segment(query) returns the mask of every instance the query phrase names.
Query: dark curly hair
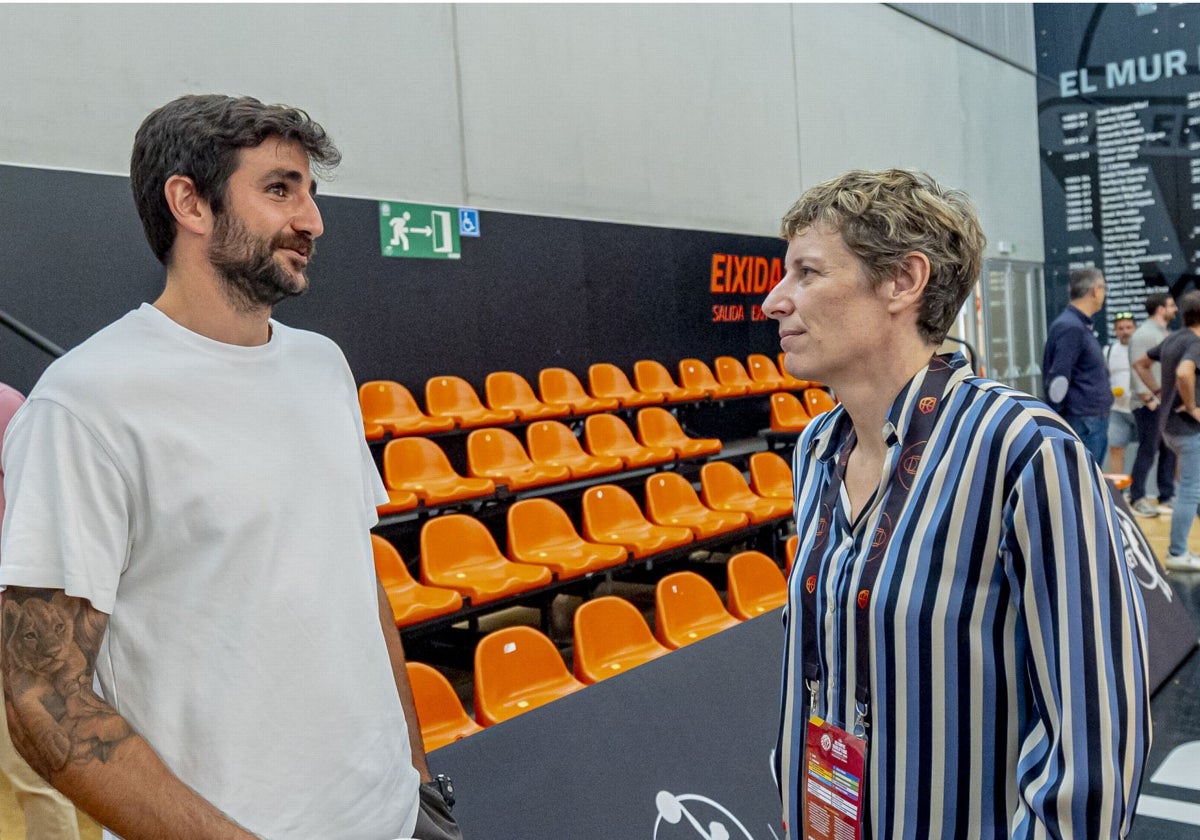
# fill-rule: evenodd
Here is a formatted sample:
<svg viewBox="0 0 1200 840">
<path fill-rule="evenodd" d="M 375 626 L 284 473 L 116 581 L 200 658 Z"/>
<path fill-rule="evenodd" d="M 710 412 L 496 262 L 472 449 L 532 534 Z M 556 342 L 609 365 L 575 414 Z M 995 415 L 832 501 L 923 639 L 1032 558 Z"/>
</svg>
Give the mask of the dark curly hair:
<svg viewBox="0 0 1200 840">
<path fill-rule="evenodd" d="M 159 261 L 167 265 L 176 235 L 176 222 L 164 195 L 165 182 L 174 175 L 188 176 L 194 183 L 199 196 L 208 202 L 215 213 L 222 212 L 226 186 L 238 163 L 239 150 L 255 147 L 273 136 L 303 147 L 315 171 L 326 175 L 340 163 L 341 155 L 321 125 L 312 120 L 304 111 L 284 105 L 266 105 L 254 98 L 217 95 L 185 95 L 157 109 L 147 116 L 135 135 L 130 168 L 132 193 L 150 246 Z"/>
</svg>

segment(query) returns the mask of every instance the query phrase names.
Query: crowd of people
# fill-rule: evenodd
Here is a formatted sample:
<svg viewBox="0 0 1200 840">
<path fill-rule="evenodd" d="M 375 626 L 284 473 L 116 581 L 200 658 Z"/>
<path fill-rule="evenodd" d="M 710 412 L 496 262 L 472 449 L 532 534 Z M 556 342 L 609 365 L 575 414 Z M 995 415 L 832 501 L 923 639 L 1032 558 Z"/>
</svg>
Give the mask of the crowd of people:
<svg viewBox="0 0 1200 840">
<path fill-rule="evenodd" d="M 1136 441 L 1137 451 L 1130 475 L 1129 500 L 1134 514 L 1143 518 L 1171 516 L 1171 541 L 1164 564 L 1173 571 L 1200 571 L 1200 556 L 1189 549 L 1187 539 L 1200 503 L 1200 450 L 1200 423 L 1193 411 L 1195 404 L 1195 365 L 1193 320 L 1200 324 L 1200 313 L 1190 314 L 1190 307 L 1200 304 L 1200 292 L 1185 293 L 1178 306 L 1169 292 L 1155 292 L 1145 297 L 1145 319 L 1137 325 L 1132 311 L 1113 314 L 1113 342 L 1102 349 L 1092 327 L 1092 319 L 1103 307 L 1107 283 L 1102 272 L 1094 267 L 1072 271 L 1069 282 L 1070 303 L 1051 325 L 1042 359 L 1046 401 L 1070 424 L 1101 466 L 1107 450 L 1109 473 L 1125 473 L 1125 449 Z M 1147 496 L 1147 480 L 1155 463 L 1156 499 Z M 1169 327 L 1178 312 L 1182 317 L 1183 327 L 1171 333 Z"/>
</svg>

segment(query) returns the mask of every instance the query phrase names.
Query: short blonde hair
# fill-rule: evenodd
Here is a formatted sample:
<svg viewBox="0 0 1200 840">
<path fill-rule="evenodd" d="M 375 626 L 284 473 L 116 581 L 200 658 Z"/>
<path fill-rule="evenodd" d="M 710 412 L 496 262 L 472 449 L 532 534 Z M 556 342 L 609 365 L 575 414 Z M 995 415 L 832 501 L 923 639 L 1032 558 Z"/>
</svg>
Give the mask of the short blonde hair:
<svg viewBox="0 0 1200 840">
<path fill-rule="evenodd" d="M 784 216 L 781 227 L 782 238 L 789 240 L 808 228 L 819 226 L 839 232 L 849 250 L 863 262 L 870 283 L 876 288 L 899 268 L 905 255 L 914 251 L 923 253 L 930 262 L 931 274 L 918 315 L 918 327 L 923 338 L 932 344 L 941 344 L 979 275 L 986 241 L 973 204 L 963 191 L 942 189 L 927 173 L 897 169 L 878 171 L 854 170 L 807 190 Z"/>
</svg>

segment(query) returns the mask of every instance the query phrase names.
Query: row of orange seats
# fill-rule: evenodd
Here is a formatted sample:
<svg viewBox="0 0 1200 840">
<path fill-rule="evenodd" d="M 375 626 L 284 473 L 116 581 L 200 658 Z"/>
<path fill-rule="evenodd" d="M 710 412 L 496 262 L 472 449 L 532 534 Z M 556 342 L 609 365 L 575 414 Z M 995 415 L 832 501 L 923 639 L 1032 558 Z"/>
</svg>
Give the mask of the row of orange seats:
<svg viewBox="0 0 1200 840">
<path fill-rule="evenodd" d="M 652 407 L 639 410 L 636 421 L 639 440 L 635 440 L 628 426 L 616 415 L 598 414 L 587 417 L 583 434 L 589 450 L 585 452 L 574 432 L 562 422 L 551 420 L 535 422 L 526 428 L 527 450 L 512 432 L 498 428 L 477 429 L 469 433 L 466 446 L 469 477 L 463 477 L 454 470 L 442 449 L 428 438 L 412 437 L 392 439 L 383 449 L 383 475 L 390 501 L 377 509 L 381 516 L 411 510 L 421 503 L 430 506 L 492 495 L 499 484 L 515 491 L 670 462 L 679 459 L 712 455 L 721 452 L 721 440 L 687 436 L 674 416 L 664 408 Z"/>
<path fill-rule="evenodd" d="M 775 432 L 802 432 L 810 422 L 822 413 L 835 407 L 836 403 L 831 395 L 822 388 L 812 387 L 803 390 L 801 398 L 787 392 L 778 392 L 771 395 L 770 410 L 770 429 Z"/>
<path fill-rule="evenodd" d="M 728 560 L 728 611 L 711 583 L 694 572 L 684 571 L 664 576 L 656 586 L 654 635 L 636 606 L 619 597 L 603 596 L 583 603 L 574 614 L 574 675 L 570 673 L 554 643 L 540 631 L 526 626 L 509 627 L 486 635 L 474 650 L 475 721 L 467 715 L 448 681 L 436 669 L 421 663 L 408 663 L 417 713 L 427 751 L 431 751 L 489 726 L 509 719 L 669 653 L 746 620 L 782 606 L 787 600 L 785 579 L 775 561 L 758 551 L 745 551 Z"/>
<path fill-rule="evenodd" d="M 678 364 L 681 385 L 677 385 L 664 365 L 648 359 L 634 363 L 634 385 L 618 366 L 606 363 L 591 365 L 588 372 L 591 393 L 586 392 L 576 374 L 562 368 L 545 368 L 538 373 L 540 399 L 525 378 L 511 371 L 489 373 L 485 382 L 486 407 L 468 381 L 456 376 L 438 376 L 427 380 L 425 387 L 426 412 L 421 411 L 410 391 L 399 383 L 383 380 L 364 383 L 358 391 L 367 439 L 380 439 L 386 435 L 401 436 L 498 425 L 518 421 L 555 418 L 650 405 L 708 399 L 719 399 L 808 387 L 811 383 L 790 377 L 767 356 L 756 354 L 747 357 L 748 368 L 732 356 L 716 358 L 715 371 L 699 359 L 684 359 Z"/>
<path fill-rule="evenodd" d="M 377 573 L 386 591 L 398 626 L 406 626 L 457 612 L 468 597 L 473 606 L 540 589 L 557 579 L 575 578 L 614 567 L 701 540 L 787 516 L 792 510 L 792 474 L 783 458 L 765 451 L 751 456 L 752 489 L 740 471 L 728 462 L 710 462 L 700 470 L 701 495 L 677 472 L 656 473 L 646 478 L 646 512 L 627 490 L 607 483 L 589 488 L 582 497 L 582 538 L 566 512 L 551 500 L 539 498 L 517 501 L 507 509 L 507 553 L 502 553 L 491 533 L 479 520 L 465 514 L 440 515 L 423 524 L 420 534 L 420 585 L 412 577 L 395 547 L 377 535 L 372 535 Z"/>
</svg>

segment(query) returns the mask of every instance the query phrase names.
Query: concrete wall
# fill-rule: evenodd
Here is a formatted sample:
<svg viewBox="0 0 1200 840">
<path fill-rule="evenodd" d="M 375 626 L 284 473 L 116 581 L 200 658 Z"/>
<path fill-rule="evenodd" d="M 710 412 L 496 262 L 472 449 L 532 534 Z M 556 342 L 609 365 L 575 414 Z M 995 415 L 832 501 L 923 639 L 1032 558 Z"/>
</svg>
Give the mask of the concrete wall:
<svg viewBox="0 0 1200 840">
<path fill-rule="evenodd" d="M 1 5 L 0 26 L 0 162 L 124 174 L 133 133 L 146 112 L 180 93 L 221 91 L 298 104 L 329 128 L 346 156 L 330 194 L 414 200 L 519 212 L 773 236 L 778 218 L 804 187 L 851 167 L 918 166 L 974 195 L 991 243 L 1013 241 L 1021 259 L 1043 259 L 1034 76 L 885 5 L 218 5 Z"/>
</svg>

